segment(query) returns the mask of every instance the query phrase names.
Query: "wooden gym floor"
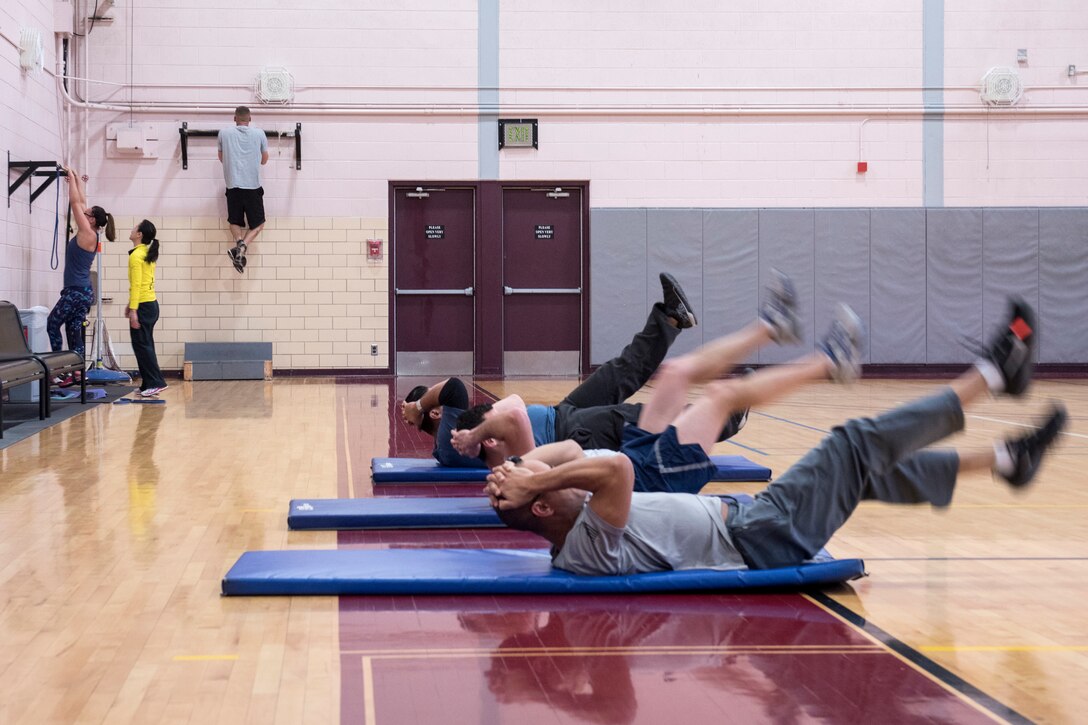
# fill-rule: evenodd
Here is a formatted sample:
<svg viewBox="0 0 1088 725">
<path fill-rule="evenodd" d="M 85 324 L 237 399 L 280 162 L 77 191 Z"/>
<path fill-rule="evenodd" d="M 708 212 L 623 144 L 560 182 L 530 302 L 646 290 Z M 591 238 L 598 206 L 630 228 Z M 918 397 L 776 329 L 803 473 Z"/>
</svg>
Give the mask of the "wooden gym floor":
<svg viewBox="0 0 1088 725">
<path fill-rule="evenodd" d="M 509 531 L 339 533 L 287 531 L 286 516 L 290 498 L 374 495 L 368 468 L 371 455 L 426 455 L 426 441 L 400 424 L 394 402 L 415 380 L 311 378 L 255 382 L 172 382 L 164 406 L 100 405 L 0 452 L 0 720 L 4 723 L 657 722 L 1083 722 L 1088 706 L 1088 525 L 1088 381 L 1039 381 L 1025 401 L 997 399 L 971 409 L 957 446 L 978 447 L 1026 422 L 1053 397 L 1066 401 L 1073 421 L 1037 484 L 1020 496 L 983 474 L 964 477 L 949 510 L 865 504 L 828 547 L 836 556 L 865 558 L 870 577 L 819 593 L 574 597 L 468 597 L 220 598 L 219 580 L 241 552 L 251 549 L 418 546 L 538 546 L 539 540 Z M 848 417 L 874 413 L 933 389 L 933 382 L 866 380 L 847 388 L 819 385 L 752 415 L 746 428 L 719 452 L 742 454 L 781 473 L 836 423 Z M 518 391 L 530 402 L 556 402 L 575 381 L 506 380 L 474 383 L 479 400 Z M 758 484 L 715 484 L 709 491 L 756 492 Z M 433 496 L 436 486 L 418 486 L 403 493 Z"/>
</svg>

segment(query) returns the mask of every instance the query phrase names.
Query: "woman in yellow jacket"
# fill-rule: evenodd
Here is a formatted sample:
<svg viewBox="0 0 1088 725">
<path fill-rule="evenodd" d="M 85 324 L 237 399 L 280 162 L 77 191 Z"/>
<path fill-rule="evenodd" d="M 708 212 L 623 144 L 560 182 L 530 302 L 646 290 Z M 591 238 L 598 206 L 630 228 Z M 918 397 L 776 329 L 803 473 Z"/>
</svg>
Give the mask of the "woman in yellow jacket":
<svg viewBox="0 0 1088 725">
<path fill-rule="evenodd" d="M 160 243 L 155 237 L 157 230 L 151 222 L 145 219 L 132 229 L 129 239 L 133 242 L 133 248 L 129 253 L 128 267 L 129 285 L 129 299 L 127 311 L 130 327 L 131 344 L 138 363 L 141 379 L 140 396 L 149 397 L 159 394 L 168 387 L 159 368 L 154 345 L 153 330 L 159 316 L 159 308 L 155 292 L 155 269 L 160 249 Z"/>
</svg>

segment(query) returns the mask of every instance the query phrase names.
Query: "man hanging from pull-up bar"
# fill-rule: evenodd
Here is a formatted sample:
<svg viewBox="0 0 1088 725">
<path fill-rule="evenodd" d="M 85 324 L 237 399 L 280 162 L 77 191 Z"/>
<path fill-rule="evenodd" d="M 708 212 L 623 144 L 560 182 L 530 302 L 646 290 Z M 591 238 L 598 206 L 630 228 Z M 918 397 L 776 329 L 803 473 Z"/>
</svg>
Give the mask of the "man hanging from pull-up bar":
<svg viewBox="0 0 1088 725">
<path fill-rule="evenodd" d="M 235 125 L 221 130 L 218 135 L 218 158 L 222 162 L 226 186 L 227 218 L 235 244 L 227 253 L 237 272 L 243 273 L 247 263 L 246 255 L 248 246 L 253 243 L 262 230 L 266 220 L 263 200 L 264 192 L 260 179 L 260 167 L 268 162 L 269 156 L 267 138 L 263 130 L 250 126 L 252 118 L 250 109 L 244 105 L 235 109 L 234 119 Z"/>
</svg>

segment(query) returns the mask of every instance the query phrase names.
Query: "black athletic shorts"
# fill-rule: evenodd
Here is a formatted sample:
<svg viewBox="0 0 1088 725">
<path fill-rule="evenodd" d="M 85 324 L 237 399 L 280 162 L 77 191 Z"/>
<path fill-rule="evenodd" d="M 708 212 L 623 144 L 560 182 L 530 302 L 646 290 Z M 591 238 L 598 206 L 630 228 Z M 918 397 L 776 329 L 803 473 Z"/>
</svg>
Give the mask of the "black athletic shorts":
<svg viewBox="0 0 1088 725">
<path fill-rule="evenodd" d="M 255 189 L 233 188 L 226 189 L 227 209 L 227 222 L 232 225 L 253 229 L 265 223 L 265 214 L 263 200 L 263 186 Z"/>
</svg>

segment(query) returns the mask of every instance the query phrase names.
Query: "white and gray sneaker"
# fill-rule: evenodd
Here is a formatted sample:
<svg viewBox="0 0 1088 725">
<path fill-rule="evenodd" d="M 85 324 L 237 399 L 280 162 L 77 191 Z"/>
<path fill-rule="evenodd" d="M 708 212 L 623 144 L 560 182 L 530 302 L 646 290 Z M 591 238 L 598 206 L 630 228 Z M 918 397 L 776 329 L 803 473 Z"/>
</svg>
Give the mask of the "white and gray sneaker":
<svg viewBox="0 0 1088 725">
<path fill-rule="evenodd" d="M 861 371 L 861 347 L 864 336 L 864 326 L 860 318 L 849 306 L 840 303 L 838 310 L 829 330 L 819 345 L 819 349 L 829 357 L 834 366 L 830 377 L 837 382 L 848 383 L 857 379 Z"/>
<path fill-rule="evenodd" d="M 759 312 L 759 317 L 770 329 L 772 338 L 778 345 L 799 343 L 802 337 L 801 322 L 797 308 L 797 296 L 796 289 L 791 279 L 784 273 L 777 269 L 772 269 L 773 279 L 766 289 L 765 297 Z"/>
</svg>

